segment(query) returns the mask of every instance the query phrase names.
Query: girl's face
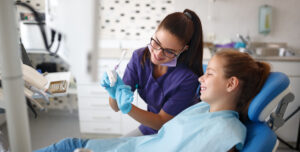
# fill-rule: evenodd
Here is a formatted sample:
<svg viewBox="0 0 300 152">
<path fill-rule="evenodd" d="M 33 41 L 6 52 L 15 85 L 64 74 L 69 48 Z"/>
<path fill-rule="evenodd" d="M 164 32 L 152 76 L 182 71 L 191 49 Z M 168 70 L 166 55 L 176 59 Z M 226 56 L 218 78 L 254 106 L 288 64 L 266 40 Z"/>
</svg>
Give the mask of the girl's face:
<svg viewBox="0 0 300 152">
<path fill-rule="evenodd" d="M 198 79 L 201 85 L 201 94 L 200 98 L 204 101 L 210 103 L 217 101 L 220 99 L 221 99 L 226 95 L 228 94 L 226 90 L 227 83 L 227 79 L 225 78 L 223 70 L 223 66 L 222 66 L 224 63 L 222 59 L 219 57 L 215 56 L 209 61 L 205 74 Z"/>
<path fill-rule="evenodd" d="M 172 35 L 169 31 L 163 29 L 159 29 L 152 38 L 154 40 L 151 40 L 151 46 L 153 47 L 150 47 L 151 60 L 153 64 L 158 65 L 169 62 L 175 59 L 175 57 L 166 56 L 166 53 L 174 53 L 174 55 L 178 55 L 179 54 L 186 48 L 183 47 L 185 47 L 182 43 L 176 36 Z M 163 49 L 169 51 L 167 52 L 163 52 Z M 161 49 L 154 49 L 156 48 L 163 48 Z"/>
</svg>

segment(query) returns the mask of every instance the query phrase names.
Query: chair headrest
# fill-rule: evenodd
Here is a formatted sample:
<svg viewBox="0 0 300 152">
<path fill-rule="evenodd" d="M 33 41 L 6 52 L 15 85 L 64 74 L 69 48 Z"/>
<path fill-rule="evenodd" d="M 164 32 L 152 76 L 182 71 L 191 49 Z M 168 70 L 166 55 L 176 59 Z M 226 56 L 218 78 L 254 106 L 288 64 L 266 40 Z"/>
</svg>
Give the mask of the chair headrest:
<svg viewBox="0 0 300 152">
<path fill-rule="evenodd" d="M 200 94 L 201 84 L 199 84 L 196 91 L 196 97 L 199 98 L 200 98 Z M 207 64 L 203 64 L 202 66 L 203 70 L 203 76 L 205 74 L 207 66 Z"/>
<path fill-rule="evenodd" d="M 260 92 L 257 94 L 251 102 L 249 106 L 248 112 L 248 116 L 251 121 L 258 121 L 263 122 L 271 113 L 276 107 L 284 96 L 290 92 L 289 89 L 290 80 L 289 79 L 284 73 L 278 72 L 271 72 L 268 77 Z"/>
<path fill-rule="evenodd" d="M 207 64 L 203 64 L 202 66 L 204 74 L 206 72 Z"/>
</svg>

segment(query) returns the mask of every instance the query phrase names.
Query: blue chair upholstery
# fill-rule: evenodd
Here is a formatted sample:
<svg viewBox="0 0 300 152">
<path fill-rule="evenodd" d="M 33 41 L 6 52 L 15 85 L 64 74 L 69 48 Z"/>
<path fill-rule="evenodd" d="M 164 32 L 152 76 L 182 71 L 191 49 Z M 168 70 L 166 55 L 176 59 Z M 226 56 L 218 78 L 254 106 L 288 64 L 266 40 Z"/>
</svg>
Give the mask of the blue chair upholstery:
<svg viewBox="0 0 300 152">
<path fill-rule="evenodd" d="M 266 123 L 258 122 L 248 122 L 245 124 L 247 128 L 247 135 L 245 144 L 243 149 L 242 152 L 270 152 L 274 149 L 277 139 L 277 137 L 275 133 L 270 128 Z"/>
<path fill-rule="evenodd" d="M 249 106 L 248 113 L 249 118 L 251 121 L 260 122 L 264 122 L 265 120 L 271 113 L 278 104 L 279 102 L 282 98 L 284 96 L 289 92 L 289 88 L 288 87 L 290 83 L 289 79 L 285 74 L 278 72 L 271 72 L 261 90 L 251 102 Z"/>
<path fill-rule="evenodd" d="M 276 144 L 277 138 L 276 134 L 270 127 L 266 120 L 280 103 L 286 95 L 290 93 L 289 88 L 290 83 L 289 79 L 285 74 L 278 72 L 271 72 L 261 90 L 251 102 L 250 106 L 249 104 L 248 115 L 250 121 L 245 124 L 247 128 L 247 135 L 245 144 L 243 152 L 251 152 L 256 151 L 269 152 L 273 151 Z"/>
<path fill-rule="evenodd" d="M 247 130 L 247 135 L 245 144 L 242 152 L 271 152 L 276 146 L 277 137 L 274 131 L 272 131 L 276 129 L 283 125 L 283 115 L 287 106 L 288 102 L 292 101 L 294 97 L 292 93 L 290 92 L 289 87 L 290 82 L 288 77 L 284 73 L 278 72 L 271 72 L 261 90 L 254 98 L 251 102 L 249 106 L 248 113 L 249 121 L 245 123 Z M 281 119 L 280 123 L 273 119 L 277 119 L 279 118 Z M 207 65 L 203 65 L 204 72 L 206 69 Z M 199 93 L 200 85 L 196 91 Z M 270 118 L 268 122 L 265 119 Z M 275 108 L 277 108 L 275 113 L 274 110 Z M 200 95 L 198 93 L 198 98 Z"/>
</svg>

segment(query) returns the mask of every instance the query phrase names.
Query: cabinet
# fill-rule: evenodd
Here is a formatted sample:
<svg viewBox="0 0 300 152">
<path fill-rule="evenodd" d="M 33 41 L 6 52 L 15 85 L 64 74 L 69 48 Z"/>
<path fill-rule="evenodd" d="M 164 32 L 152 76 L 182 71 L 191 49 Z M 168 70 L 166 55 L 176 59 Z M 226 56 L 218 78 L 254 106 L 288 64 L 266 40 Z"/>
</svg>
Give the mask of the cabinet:
<svg viewBox="0 0 300 152">
<path fill-rule="evenodd" d="M 121 123 L 122 121 L 121 112 L 115 112 L 110 108 L 109 103 L 109 96 L 105 89 L 100 86 L 100 82 L 92 82 L 90 83 L 82 84 L 78 84 L 78 100 L 79 112 L 80 130 L 82 133 L 117 134 L 121 134 Z M 99 61 L 98 65 L 99 73 L 99 80 L 101 80 L 101 76 L 106 70 L 110 68 L 110 65 L 114 65 L 118 61 L 115 59 L 104 59 Z"/>
<path fill-rule="evenodd" d="M 81 84 L 78 88 L 78 99 L 80 127 L 81 132 L 84 133 L 99 133 L 116 134 L 120 134 L 121 132 L 121 126 L 119 122 L 121 121 L 121 116 L 120 114 L 115 112 L 110 109 L 108 101 L 108 97 L 109 97 L 105 90 L 98 84 L 94 84 L 93 83 L 89 84 Z"/>
<path fill-rule="evenodd" d="M 82 133 L 110 134 L 118 134 L 123 135 L 131 131 L 139 126 L 139 123 L 127 115 L 120 112 L 115 112 L 110 108 L 109 103 L 109 99 L 108 101 L 109 96 L 105 89 L 100 86 L 100 83 L 88 83 L 84 84 L 79 84 L 78 89 L 78 99 L 79 113 L 80 129 Z M 118 59 L 112 58 L 102 58 L 99 62 L 98 66 L 99 72 L 99 81 L 103 73 L 117 63 L 118 63 Z M 142 99 L 137 95 L 137 91 L 134 94 L 134 99 L 133 104 L 144 109 L 145 109 L 146 105 Z M 118 69 L 118 74 L 122 77 L 126 68 L 129 59 L 125 59 L 120 65 Z"/>
</svg>

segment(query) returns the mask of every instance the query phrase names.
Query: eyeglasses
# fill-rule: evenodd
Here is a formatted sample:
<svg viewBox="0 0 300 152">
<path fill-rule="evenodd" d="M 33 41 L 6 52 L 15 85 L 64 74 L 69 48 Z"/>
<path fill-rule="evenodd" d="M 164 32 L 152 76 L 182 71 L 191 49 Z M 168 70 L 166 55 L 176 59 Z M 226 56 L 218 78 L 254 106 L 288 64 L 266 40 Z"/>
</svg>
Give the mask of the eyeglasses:
<svg viewBox="0 0 300 152">
<path fill-rule="evenodd" d="M 175 53 L 176 51 L 170 49 L 166 49 L 160 46 L 160 45 L 156 40 L 151 37 L 150 41 L 150 45 L 153 49 L 158 50 L 162 50 L 163 55 L 169 58 L 173 58 L 178 57 L 181 53 L 181 52 L 177 54 Z"/>
</svg>

